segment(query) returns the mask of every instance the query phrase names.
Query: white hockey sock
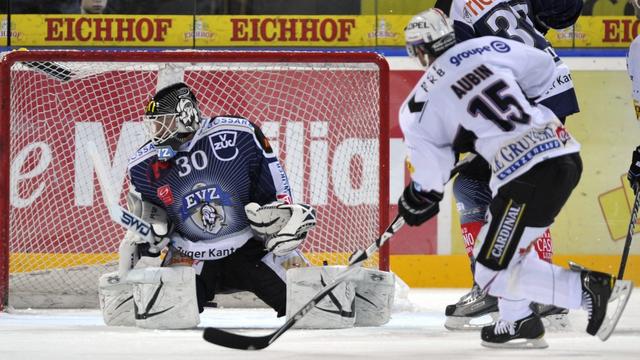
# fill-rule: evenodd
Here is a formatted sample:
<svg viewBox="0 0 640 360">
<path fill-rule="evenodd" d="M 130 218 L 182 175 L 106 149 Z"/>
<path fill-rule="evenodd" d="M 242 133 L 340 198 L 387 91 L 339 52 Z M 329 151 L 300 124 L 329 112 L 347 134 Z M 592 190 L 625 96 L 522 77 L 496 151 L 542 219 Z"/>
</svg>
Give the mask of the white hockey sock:
<svg viewBox="0 0 640 360">
<path fill-rule="evenodd" d="M 498 304 L 500 319 L 508 321 L 512 323 L 516 321 L 524 318 L 530 315 L 532 311 L 529 306 L 531 302 L 527 299 L 513 300 L 502 298 L 498 298 Z"/>
<path fill-rule="evenodd" d="M 581 307 L 582 295 L 582 287 L 579 272 L 572 271 L 546 262 L 539 259 L 536 254 L 533 252 L 526 256 L 522 263 L 519 278 L 519 287 L 523 295 L 532 300 L 544 304 L 552 304 L 561 307 L 571 309 L 577 309 Z"/>
</svg>

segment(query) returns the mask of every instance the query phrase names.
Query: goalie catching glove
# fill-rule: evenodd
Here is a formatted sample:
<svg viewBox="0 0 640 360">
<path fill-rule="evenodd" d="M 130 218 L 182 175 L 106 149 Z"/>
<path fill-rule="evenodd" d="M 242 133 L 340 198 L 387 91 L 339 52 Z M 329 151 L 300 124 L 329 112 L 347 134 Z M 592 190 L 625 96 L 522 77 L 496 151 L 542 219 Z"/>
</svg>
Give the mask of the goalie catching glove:
<svg viewBox="0 0 640 360">
<path fill-rule="evenodd" d="M 316 224 L 316 213 L 314 208 L 309 205 L 303 204 L 288 204 L 280 202 L 274 202 L 261 206 L 256 203 L 250 203 L 245 206 L 245 211 L 251 227 L 255 235 L 264 241 L 267 250 L 278 256 L 284 256 L 297 248 L 304 240 L 309 230 L 313 228 Z"/>
</svg>

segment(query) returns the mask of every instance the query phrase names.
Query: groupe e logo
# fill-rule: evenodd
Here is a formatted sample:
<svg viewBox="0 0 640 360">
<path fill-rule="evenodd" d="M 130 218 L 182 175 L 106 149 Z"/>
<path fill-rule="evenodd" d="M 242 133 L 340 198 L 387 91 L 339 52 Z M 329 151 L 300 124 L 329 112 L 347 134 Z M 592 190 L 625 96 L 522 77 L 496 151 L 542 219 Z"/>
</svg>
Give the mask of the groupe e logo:
<svg viewBox="0 0 640 360">
<path fill-rule="evenodd" d="M 483 46 L 465 50 L 449 58 L 450 63 L 456 66 L 460 65 L 464 59 L 471 57 L 475 55 L 481 55 L 486 52 L 494 51 L 500 53 L 505 53 L 510 51 L 510 46 L 506 42 L 499 40 L 494 40 L 488 45 Z"/>
</svg>

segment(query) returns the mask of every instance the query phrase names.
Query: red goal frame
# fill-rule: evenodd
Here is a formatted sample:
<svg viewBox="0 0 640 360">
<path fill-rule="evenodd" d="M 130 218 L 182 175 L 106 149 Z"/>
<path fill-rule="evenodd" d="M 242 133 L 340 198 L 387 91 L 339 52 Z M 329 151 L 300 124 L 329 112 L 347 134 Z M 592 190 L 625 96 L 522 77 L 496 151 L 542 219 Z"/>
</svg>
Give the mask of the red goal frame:
<svg viewBox="0 0 640 360">
<path fill-rule="evenodd" d="M 245 51 L 185 51 L 163 52 L 133 51 L 56 51 L 47 50 L 43 51 L 14 51 L 5 55 L 0 63 L 0 95 L 2 99 L 0 105 L 0 311 L 8 303 L 9 270 L 10 198 L 10 160 L 11 79 L 10 72 L 13 64 L 23 61 L 49 61 L 114 62 L 118 61 L 135 62 L 149 62 L 151 57 L 153 62 L 193 62 L 204 63 L 213 61 L 218 62 L 228 61 L 254 63 L 301 62 L 318 63 L 327 62 L 350 63 L 375 63 L 379 70 L 380 97 L 378 102 L 380 118 L 379 127 L 379 215 L 380 233 L 385 229 L 389 219 L 389 66 L 384 57 L 376 53 L 354 52 L 279 52 Z M 389 245 L 385 244 L 379 255 L 379 269 L 389 270 Z"/>
</svg>

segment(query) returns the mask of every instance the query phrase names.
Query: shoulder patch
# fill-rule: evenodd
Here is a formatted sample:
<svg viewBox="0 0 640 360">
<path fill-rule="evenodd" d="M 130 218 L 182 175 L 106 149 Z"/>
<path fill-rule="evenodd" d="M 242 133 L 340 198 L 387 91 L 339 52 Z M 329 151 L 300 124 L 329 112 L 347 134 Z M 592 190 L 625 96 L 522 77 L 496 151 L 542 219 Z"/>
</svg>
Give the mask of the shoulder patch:
<svg viewBox="0 0 640 360">
<path fill-rule="evenodd" d="M 134 155 L 129 158 L 129 167 L 131 167 L 143 160 L 147 158 L 156 154 L 156 148 L 154 144 L 150 142 L 148 142 L 136 151 Z"/>
<path fill-rule="evenodd" d="M 206 136 L 217 132 L 226 130 L 248 132 L 248 133 L 253 132 L 253 128 L 251 122 L 241 117 L 231 116 L 217 116 L 206 121 L 202 128 L 198 132 L 196 135 L 196 139 L 193 139 L 196 141 Z"/>
<path fill-rule="evenodd" d="M 220 116 L 212 118 L 211 124 L 212 126 L 219 125 L 238 125 L 242 126 L 251 127 L 251 122 L 241 117 L 231 116 Z"/>
</svg>

